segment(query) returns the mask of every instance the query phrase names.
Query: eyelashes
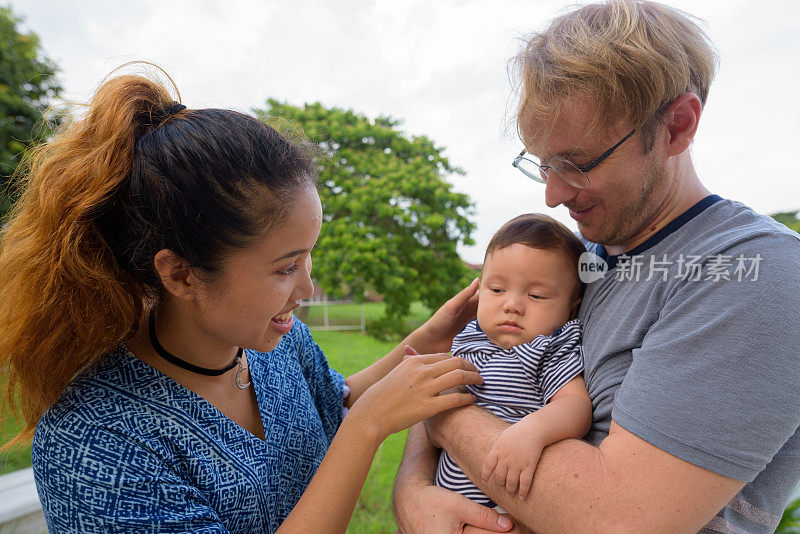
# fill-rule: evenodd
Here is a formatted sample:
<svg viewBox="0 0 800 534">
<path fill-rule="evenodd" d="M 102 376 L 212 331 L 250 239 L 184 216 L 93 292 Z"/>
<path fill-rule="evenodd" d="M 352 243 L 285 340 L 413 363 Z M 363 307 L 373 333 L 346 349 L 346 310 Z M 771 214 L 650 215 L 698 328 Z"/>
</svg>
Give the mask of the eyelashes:
<svg viewBox="0 0 800 534">
<path fill-rule="evenodd" d="M 299 270 L 300 267 L 295 263 L 288 268 L 276 271 L 279 275 L 287 276 L 291 275 Z M 311 256 L 311 252 L 317 249 L 317 244 L 315 244 L 309 252 L 308 250 L 308 255 L 306 261 L 310 260 Z"/>
<path fill-rule="evenodd" d="M 288 276 L 294 273 L 299 269 L 298 265 L 295 264 L 284 270 L 278 270 L 277 273 L 284 276 Z"/>
</svg>

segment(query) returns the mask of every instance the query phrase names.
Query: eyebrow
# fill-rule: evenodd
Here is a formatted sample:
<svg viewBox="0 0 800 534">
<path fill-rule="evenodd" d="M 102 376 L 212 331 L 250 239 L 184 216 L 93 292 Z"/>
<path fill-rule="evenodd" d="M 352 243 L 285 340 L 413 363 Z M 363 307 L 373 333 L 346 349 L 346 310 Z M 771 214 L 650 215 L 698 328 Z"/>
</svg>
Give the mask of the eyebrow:
<svg viewBox="0 0 800 534">
<path fill-rule="evenodd" d="M 272 263 L 276 263 L 291 257 L 300 255 L 311 251 L 313 249 L 300 249 L 287 253 L 280 257 L 275 259 Z"/>
<path fill-rule="evenodd" d="M 563 159 L 572 160 L 572 158 L 583 158 L 588 157 L 592 154 L 579 149 L 571 149 L 569 150 L 561 151 L 545 159 L 549 160 L 553 157 L 558 157 Z"/>
</svg>

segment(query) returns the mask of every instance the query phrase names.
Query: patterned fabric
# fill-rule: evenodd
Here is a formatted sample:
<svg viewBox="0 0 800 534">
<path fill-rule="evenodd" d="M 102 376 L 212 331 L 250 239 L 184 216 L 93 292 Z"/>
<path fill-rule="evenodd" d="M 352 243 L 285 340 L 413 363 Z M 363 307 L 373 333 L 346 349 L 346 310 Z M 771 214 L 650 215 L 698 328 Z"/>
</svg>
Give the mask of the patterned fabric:
<svg viewBox="0 0 800 534">
<path fill-rule="evenodd" d="M 266 438 L 264 442 L 233 422 L 203 398 L 133 356 L 122 346 L 108 353 L 98 371 L 74 380 L 61 398 L 40 420 L 34 438 L 32 454 L 35 480 L 50 533 L 165 532 L 243 533 L 274 532 L 296 504 L 313 476 L 341 422 L 344 378 L 330 367 L 305 325 L 295 319 L 294 327 L 271 353 L 246 352 Z"/>
<path fill-rule="evenodd" d="M 451 353 L 469 361 L 477 367 L 484 381 L 482 385 L 471 385 L 466 387 L 476 398 L 475 405 L 485 409 L 512 424 L 545 405 L 560 388 L 583 371 L 583 355 L 581 345 L 581 322 L 575 319 L 560 327 L 550 336 L 540 335 L 528 343 L 504 349 L 492 343 L 478 325 L 476 320 L 471 321 L 454 340 Z M 473 484 L 446 451 L 441 452 L 435 480 L 436 485 L 455 491 L 482 505 L 494 507 L 494 503 Z"/>
</svg>

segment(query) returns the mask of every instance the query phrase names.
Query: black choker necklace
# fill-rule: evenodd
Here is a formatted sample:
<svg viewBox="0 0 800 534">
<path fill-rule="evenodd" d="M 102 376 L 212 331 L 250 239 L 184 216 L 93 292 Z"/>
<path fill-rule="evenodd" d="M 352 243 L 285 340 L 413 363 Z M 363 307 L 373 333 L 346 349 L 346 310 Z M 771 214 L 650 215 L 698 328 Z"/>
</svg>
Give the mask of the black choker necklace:
<svg viewBox="0 0 800 534">
<path fill-rule="evenodd" d="M 155 310 L 150 312 L 149 321 L 149 333 L 150 341 L 154 349 L 162 358 L 171 363 L 188 371 L 208 376 L 219 376 L 229 371 L 238 365 L 240 368 L 236 375 L 235 380 L 236 385 L 241 389 L 246 389 L 250 384 L 242 384 L 240 373 L 244 368 L 241 362 L 243 349 L 240 347 L 233 362 L 224 368 L 220 369 L 210 369 L 194 365 L 179 358 L 170 353 L 163 348 L 156 337 L 155 326 Z"/>
</svg>

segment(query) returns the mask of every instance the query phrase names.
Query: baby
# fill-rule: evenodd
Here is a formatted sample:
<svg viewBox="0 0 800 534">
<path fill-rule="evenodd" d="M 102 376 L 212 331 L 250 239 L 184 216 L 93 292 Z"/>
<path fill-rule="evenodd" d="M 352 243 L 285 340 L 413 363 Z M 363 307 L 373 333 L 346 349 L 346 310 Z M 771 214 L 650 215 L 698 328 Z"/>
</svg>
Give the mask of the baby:
<svg viewBox="0 0 800 534">
<path fill-rule="evenodd" d="M 454 339 L 452 353 L 473 363 L 479 370 L 485 383 L 467 388 L 476 397 L 475 404 L 512 424 L 499 436 L 483 466 L 482 478 L 485 483 L 491 477 L 504 482 L 507 491 L 524 499 L 531 486 L 534 471 L 544 447 L 567 438 L 580 438 L 588 431 L 591 420 L 591 404 L 582 375 L 581 323 L 575 318 L 583 289 L 578 270 L 579 257 L 585 250 L 584 245 L 568 228 L 550 217 L 539 214 L 525 214 L 508 221 L 494 236 L 487 247 L 480 283 L 477 319 L 470 322 Z M 456 491 L 479 503 L 492 507 L 497 506 L 470 481 L 446 451 L 441 452 L 435 481 L 437 485 Z"/>
</svg>

